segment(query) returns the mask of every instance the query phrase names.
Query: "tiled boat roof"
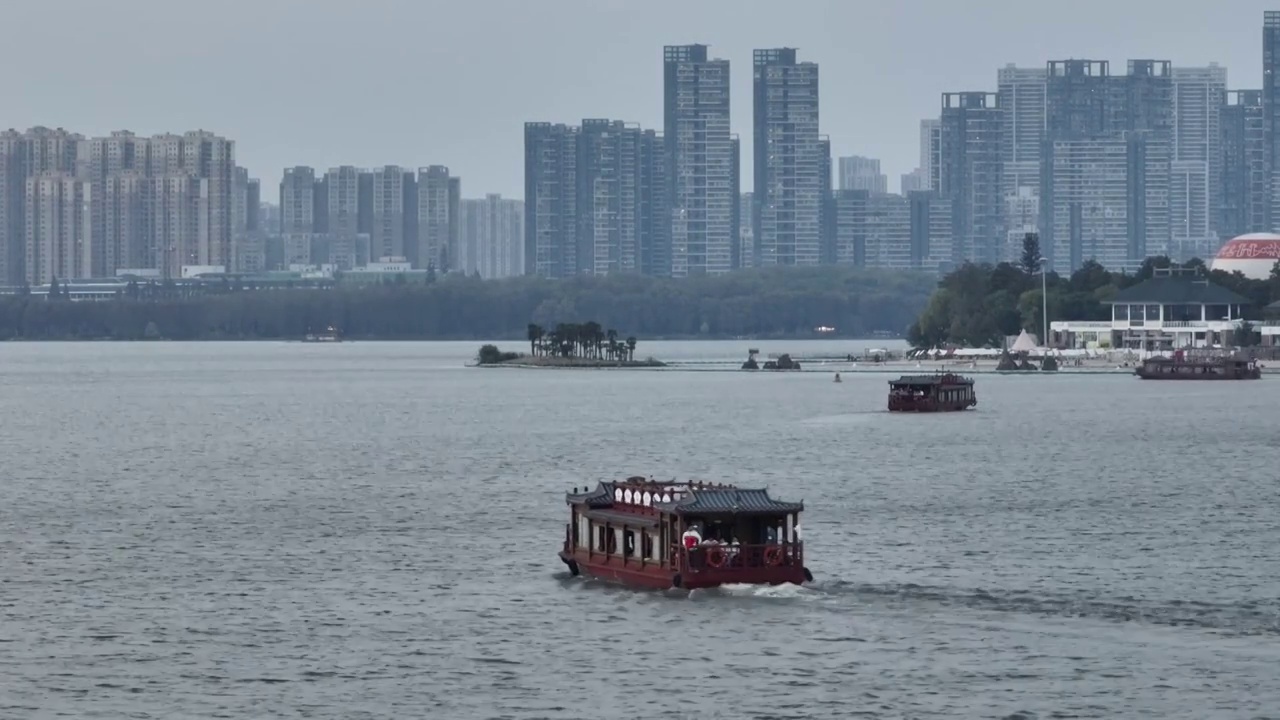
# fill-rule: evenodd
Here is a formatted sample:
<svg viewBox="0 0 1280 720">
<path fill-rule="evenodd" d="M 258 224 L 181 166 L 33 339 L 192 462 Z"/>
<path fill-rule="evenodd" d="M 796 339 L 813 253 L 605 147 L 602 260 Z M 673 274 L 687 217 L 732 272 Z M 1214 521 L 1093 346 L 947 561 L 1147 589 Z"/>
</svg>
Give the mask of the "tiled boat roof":
<svg viewBox="0 0 1280 720">
<path fill-rule="evenodd" d="M 682 514 L 723 513 L 776 513 L 799 512 L 803 510 L 803 503 L 782 501 L 771 498 L 766 489 L 746 489 L 729 486 L 665 483 L 636 483 L 600 482 L 596 488 L 566 493 L 567 504 L 581 504 L 591 509 L 607 509 L 616 506 L 638 505 L 653 508 L 662 512 Z M 619 493 L 623 495 L 621 503 L 617 500 Z M 635 500 L 627 499 L 628 494 Z"/>
</svg>

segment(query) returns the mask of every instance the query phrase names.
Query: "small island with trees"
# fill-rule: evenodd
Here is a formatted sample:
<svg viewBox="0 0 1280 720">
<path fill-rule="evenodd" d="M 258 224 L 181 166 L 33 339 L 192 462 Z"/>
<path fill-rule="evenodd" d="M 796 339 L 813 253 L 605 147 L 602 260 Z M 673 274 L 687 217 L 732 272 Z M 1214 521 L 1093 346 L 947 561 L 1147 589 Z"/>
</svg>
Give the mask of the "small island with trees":
<svg viewBox="0 0 1280 720">
<path fill-rule="evenodd" d="M 599 323 L 592 321 L 584 323 L 559 323 L 550 331 L 536 324 L 528 324 L 527 337 L 530 344 L 529 354 L 505 351 L 492 344 L 482 345 L 477 356 L 477 366 L 484 367 L 615 368 L 665 368 L 665 364 L 651 357 L 636 361 L 635 354 L 637 340 L 633 335 L 622 340 L 616 330 L 603 328 Z"/>
</svg>

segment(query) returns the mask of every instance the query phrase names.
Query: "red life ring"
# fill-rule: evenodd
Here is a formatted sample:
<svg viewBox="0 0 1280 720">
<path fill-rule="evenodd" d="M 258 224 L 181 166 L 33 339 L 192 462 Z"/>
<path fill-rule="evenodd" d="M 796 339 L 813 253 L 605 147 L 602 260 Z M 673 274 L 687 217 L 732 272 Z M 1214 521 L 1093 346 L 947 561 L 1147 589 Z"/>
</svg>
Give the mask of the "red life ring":
<svg viewBox="0 0 1280 720">
<path fill-rule="evenodd" d="M 708 549 L 706 558 L 708 566 L 715 568 L 719 568 L 723 566 L 727 559 L 727 554 L 720 546 L 713 546 Z"/>
<path fill-rule="evenodd" d="M 778 546 L 770 546 L 764 552 L 764 561 L 767 566 L 776 566 L 780 564 L 784 555 L 782 547 Z"/>
</svg>

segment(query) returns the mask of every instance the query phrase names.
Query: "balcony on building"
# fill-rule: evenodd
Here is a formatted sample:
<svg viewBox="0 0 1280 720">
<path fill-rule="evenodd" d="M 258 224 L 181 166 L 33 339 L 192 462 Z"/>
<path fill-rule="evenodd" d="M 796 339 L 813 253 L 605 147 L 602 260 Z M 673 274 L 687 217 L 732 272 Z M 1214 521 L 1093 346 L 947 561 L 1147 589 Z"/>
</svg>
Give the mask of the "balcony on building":
<svg viewBox="0 0 1280 720">
<path fill-rule="evenodd" d="M 1065 320 L 1050 323 L 1052 345 L 1060 348 L 1127 349 L 1153 351 L 1234 345 L 1238 333 L 1245 324 L 1244 312 L 1252 304 L 1248 299 L 1190 270 L 1178 269 L 1157 269 L 1152 278 L 1120 291 L 1110 303 L 1111 320 L 1093 321 Z M 1280 335 L 1280 322 L 1275 331 Z"/>
</svg>

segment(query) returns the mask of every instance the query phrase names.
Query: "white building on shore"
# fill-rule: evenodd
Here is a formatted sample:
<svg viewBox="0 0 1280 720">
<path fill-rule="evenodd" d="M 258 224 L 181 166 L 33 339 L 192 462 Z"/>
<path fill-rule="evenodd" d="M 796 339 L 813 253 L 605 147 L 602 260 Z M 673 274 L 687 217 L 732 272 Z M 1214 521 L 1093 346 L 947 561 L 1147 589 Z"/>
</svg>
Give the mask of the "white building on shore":
<svg viewBox="0 0 1280 720">
<path fill-rule="evenodd" d="M 1243 327 L 1244 308 L 1251 304 L 1249 300 L 1226 288 L 1213 284 L 1203 277 L 1173 270 L 1157 270 L 1152 278 L 1119 292 L 1111 302 L 1111 319 L 1096 321 L 1055 321 L 1050 324 L 1051 345 L 1062 348 L 1168 350 L 1191 347 L 1228 346 L 1234 344 L 1233 335 Z M 1262 326 L 1259 331 L 1264 335 L 1280 333 L 1280 327 Z"/>
</svg>

